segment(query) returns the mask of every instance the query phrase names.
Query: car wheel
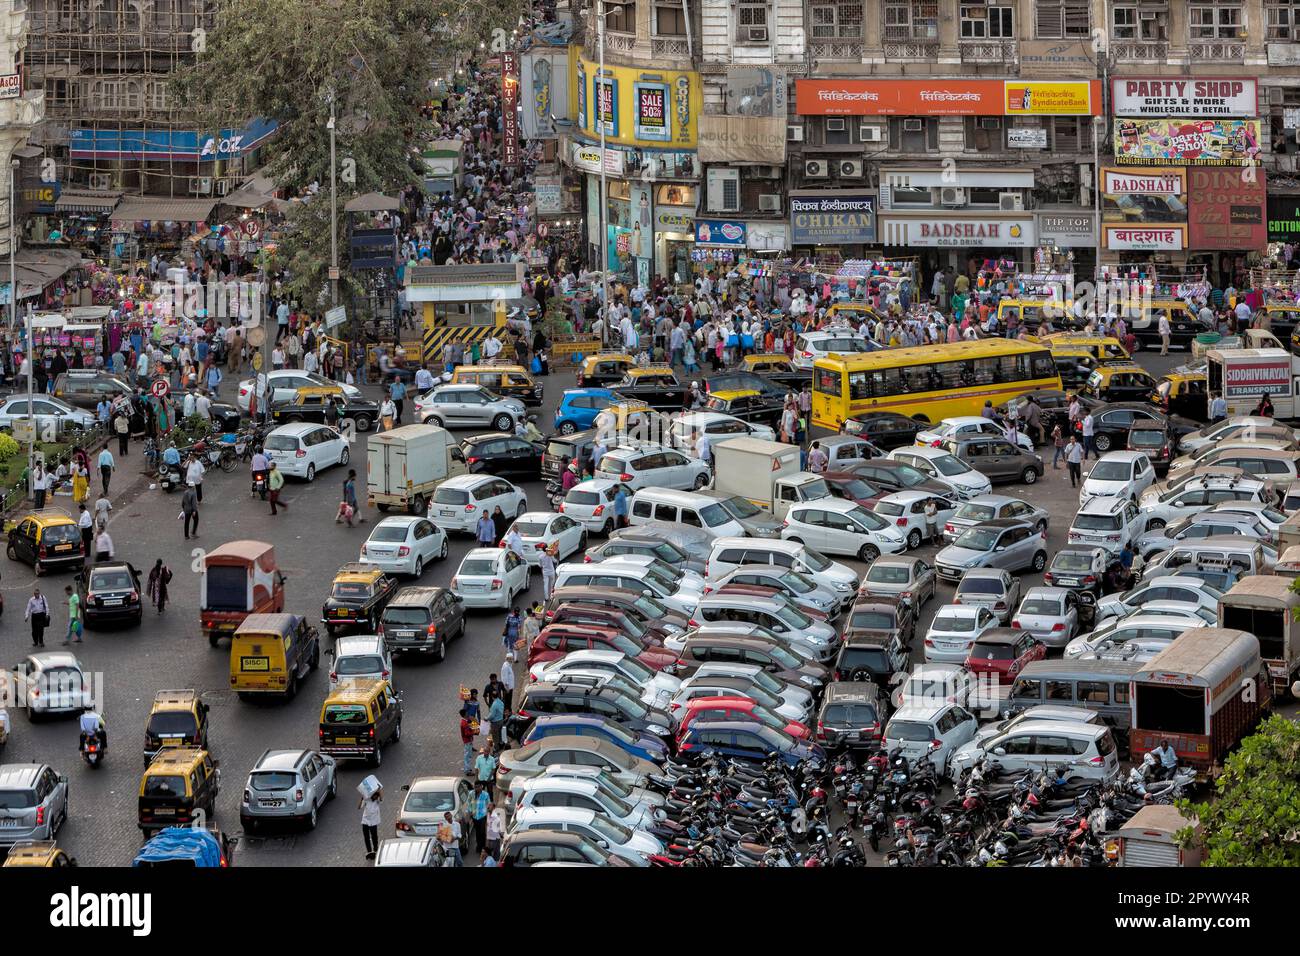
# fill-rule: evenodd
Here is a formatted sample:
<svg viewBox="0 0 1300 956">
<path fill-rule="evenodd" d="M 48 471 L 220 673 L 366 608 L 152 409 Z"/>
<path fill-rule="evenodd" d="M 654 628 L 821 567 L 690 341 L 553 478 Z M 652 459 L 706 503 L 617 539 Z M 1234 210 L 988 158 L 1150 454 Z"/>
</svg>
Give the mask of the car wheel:
<svg viewBox="0 0 1300 956">
<path fill-rule="evenodd" d="M 401 740 L 402 734 L 402 723 L 399 718 L 395 726 L 393 738 L 393 742 L 397 742 Z"/>
<path fill-rule="evenodd" d="M 1159 530 L 1166 527 L 1166 520 L 1159 518 L 1152 518 L 1147 522 L 1146 530 L 1149 531 Z"/>
<path fill-rule="evenodd" d="M 350 449 L 345 446 L 340 456 L 338 464 L 341 466 L 345 466 L 349 464 L 350 460 Z"/>
<path fill-rule="evenodd" d="M 1112 440 L 1110 436 L 1103 433 L 1094 436 L 1094 443 L 1097 450 L 1103 453 L 1108 452 L 1112 446 Z"/>
<path fill-rule="evenodd" d="M 374 768 L 380 767 L 382 763 L 382 747 L 377 745 L 374 754 L 370 760 L 370 765 Z"/>
<path fill-rule="evenodd" d="M 559 431 L 561 435 L 571 435 L 577 431 L 576 425 L 570 421 L 566 421 L 560 425 Z"/>
<path fill-rule="evenodd" d="M 1141 350 L 1142 344 L 1140 337 L 1135 336 L 1134 339 L 1131 351 L 1135 353 Z"/>
<path fill-rule="evenodd" d="M 414 575 L 417 579 L 422 575 L 424 568 L 423 560 L 422 557 L 417 557 L 414 567 Z"/>
<path fill-rule="evenodd" d="M 1035 553 L 1032 561 L 1031 568 L 1034 572 L 1042 572 L 1046 566 L 1047 560 L 1047 555 L 1045 551 L 1039 551 Z"/>
<path fill-rule="evenodd" d="M 909 533 L 907 541 L 907 545 L 909 549 L 915 549 L 921 545 L 922 541 L 922 536 L 919 529 L 912 529 Z"/>
<path fill-rule="evenodd" d="M 12 542 L 7 545 L 6 554 L 9 560 L 17 560 L 16 550 Z"/>
<path fill-rule="evenodd" d="M 693 488 L 697 491 L 706 487 L 710 481 L 709 476 L 705 471 L 696 476 Z"/>
<path fill-rule="evenodd" d="M 327 792 L 327 800 L 334 800 L 337 796 L 337 771 L 332 775 L 328 791 Z"/>
<path fill-rule="evenodd" d="M 1037 482 L 1039 475 L 1038 470 L 1032 467 L 1027 467 L 1022 474 L 1021 479 L 1024 484 L 1029 484 L 1031 485 Z"/>
<path fill-rule="evenodd" d="M 429 415 L 424 418 L 423 423 L 429 425 L 440 427 L 445 427 L 442 419 L 436 415 Z"/>
<path fill-rule="evenodd" d="M 318 822 L 318 809 L 314 803 L 307 818 L 306 823 L 308 830 L 315 830 Z"/>
<path fill-rule="evenodd" d="M 879 549 L 872 545 L 868 544 L 864 544 L 858 553 L 859 560 L 866 562 L 874 561 L 880 554 Z"/>
<path fill-rule="evenodd" d="M 612 517 L 611 519 L 607 519 L 601 530 L 601 534 L 607 537 L 611 534 L 614 529 L 614 523 Z"/>
<path fill-rule="evenodd" d="M 574 553 L 585 551 L 588 545 L 588 536 L 585 530 L 581 532 L 577 547 Z"/>
<path fill-rule="evenodd" d="M 354 418 L 355 429 L 359 432 L 368 432 L 370 429 L 372 424 L 369 416 L 359 415 Z"/>
<path fill-rule="evenodd" d="M 1045 532 L 1048 526 L 1048 522 L 1045 519 L 1038 521 L 1035 527 L 1035 530 L 1040 533 Z"/>
<path fill-rule="evenodd" d="M 446 534 L 444 533 L 439 553 L 439 560 L 445 560 L 448 555 L 448 540 Z"/>
<path fill-rule="evenodd" d="M 526 502 L 521 501 L 517 509 L 515 515 L 516 520 L 521 517 L 525 514 L 527 510 L 527 506 Z"/>
<path fill-rule="evenodd" d="M 506 413 L 500 413 L 493 418 L 492 425 L 495 430 L 501 432 L 512 432 L 514 422 L 512 416 Z"/>
<path fill-rule="evenodd" d="M 309 463 L 305 476 L 305 480 L 309 483 L 314 481 L 315 475 L 315 468 L 314 463 Z"/>
<path fill-rule="evenodd" d="M 445 661 L 447 652 L 446 641 L 445 639 L 440 641 L 435 656 L 435 660 L 440 663 Z"/>
</svg>

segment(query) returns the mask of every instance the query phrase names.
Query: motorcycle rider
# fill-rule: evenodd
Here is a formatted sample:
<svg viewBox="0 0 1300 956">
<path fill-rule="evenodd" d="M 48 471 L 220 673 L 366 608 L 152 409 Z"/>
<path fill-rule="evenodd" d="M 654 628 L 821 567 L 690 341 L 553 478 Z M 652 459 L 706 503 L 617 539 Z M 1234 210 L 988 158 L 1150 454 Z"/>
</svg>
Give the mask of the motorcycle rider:
<svg viewBox="0 0 1300 956">
<path fill-rule="evenodd" d="M 106 727 L 100 714 L 92 709 L 82 713 L 80 720 L 80 747 L 83 751 L 92 735 L 97 741 L 101 752 L 106 750 L 107 742 Z"/>
<path fill-rule="evenodd" d="M 260 445 L 252 455 L 250 467 L 253 489 L 257 490 L 260 486 L 264 491 L 268 480 L 270 465 L 269 459 Z"/>
<path fill-rule="evenodd" d="M 537 444 L 542 442 L 544 437 L 536 423 L 536 416 L 529 416 L 526 422 L 516 427 L 516 435 L 532 443 Z"/>
<path fill-rule="evenodd" d="M 176 447 L 174 442 L 171 442 L 163 453 L 162 460 L 164 465 L 171 469 L 178 470 L 181 462 L 181 457 L 179 452 Z"/>
<path fill-rule="evenodd" d="M 1176 771 L 1178 760 L 1176 752 L 1167 739 L 1162 739 L 1159 747 L 1153 749 L 1150 753 L 1159 762 L 1155 779 L 1160 780 L 1172 777 Z"/>
</svg>

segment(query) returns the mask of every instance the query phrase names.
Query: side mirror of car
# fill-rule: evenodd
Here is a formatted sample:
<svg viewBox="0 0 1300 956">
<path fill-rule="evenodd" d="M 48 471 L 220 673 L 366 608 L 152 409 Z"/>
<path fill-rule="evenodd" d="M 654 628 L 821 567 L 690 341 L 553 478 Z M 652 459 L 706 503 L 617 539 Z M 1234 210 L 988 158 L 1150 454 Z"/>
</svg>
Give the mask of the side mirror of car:
<svg viewBox="0 0 1300 956">
<path fill-rule="evenodd" d="M 998 747 L 993 750 L 994 755 L 999 756 L 1006 756 L 1006 751 L 1004 747 Z"/>
<path fill-rule="evenodd" d="M 994 549 L 994 553 L 1005 551 L 1005 545 L 997 545 Z"/>
</svg>

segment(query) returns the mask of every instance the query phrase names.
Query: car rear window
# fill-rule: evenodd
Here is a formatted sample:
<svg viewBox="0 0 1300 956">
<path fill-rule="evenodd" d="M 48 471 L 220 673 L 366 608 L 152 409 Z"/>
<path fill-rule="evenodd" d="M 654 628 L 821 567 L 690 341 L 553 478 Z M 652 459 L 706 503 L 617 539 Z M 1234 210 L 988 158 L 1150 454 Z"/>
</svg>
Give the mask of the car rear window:
<svg viewBox="0 0 1300 956">
<path fill-rule="evenodd" d="M 548 526 L 547 522 L 541 521 L 515 521 L 513 528 L 523 536 L 536 537 L 545 535 Z"/>
<path fill-rule="evenodd" d="M 864 648 L 847 647 L 842 651 L 839 664 L 841 670 L 851 670 L 857 668 L 865 668 L 884 673 L 890 666 L 890 662 L 883 648 L 873 646 Z"/>
<path fill-rule="evenodd" d="M 822 719 L 825 723 L 839 725 L 865 726 L 879 722 L 877 712 L 873 705 L 865 703 L 855 703 L 853 704 L 832 704 L 827 706 L 823 714 Z"/>
<path fill-rule="evenodd" d="M 411 791 L 408 795 L 402 809 L 409 812 L 431 813 L 451 811 L 455 809 L 455 799 L 452 791 Z"/>
<path fill-rule="evenodd" d="M 1086 571 L 1092 569 L 1093 559 L 1091 555 L 1077 552 L 1062 552 L 1057 554 L 1051 565 L 1053 570 L 1078 571 Z"/>
<path fill-rule="evenodd" d="M 1004 583 L 998 578 L 978 578 L 968 577 L 963 579 L 957 589 L 957 593 L 966 594 L 1002 594 L 1004 590 Z"/>
<path fill-rule="evenodd" d="M 340 658 L 335 664 L 334 671 L 341 676 L 351 675 L 359 675 L 380 673 L 383 669 L 383 659 L 377 655 L 351 655 Z"/>
<path fill-rule="evenodd" d="M 8 790 L 0 790 L 0 810 L 18 810 L 27 809 L 37 806 L 36 794 L 34 790 L 26 789 L 10 789 Z"/>
<path fill-rule="evenodd" d="M 70 524 L 60 524 L 47 527 L 43 535 L 44 542 L 53 544 L 80 542 L 80 533 L 76 525 Z"/>
<path fill-rule="evenodd" d="M 934 730 L 931 725 L 920 722 L 902 720 L 904 721 L 892 721 L 889 725 L 887 731 L 887 738 L 898 740 L 930 740 L 934 738 Z"/>
<path fill-rule="evenodd" d="M 194 717 L 190 712 L 170 711 L 151 714 L 147 727 L 147 733 L 156 736 L 180 735 L 193 736 L 197 730 Z"/>
<path fill-rule="evenodd" d="M 1084 530 L 1103 530 L 1108 531 L 1120 529 L 1120 515 L 1088 514 L 1077 514 L 1072 527 Z"/>
<path fill-rule="evenodd" d="M 1051 599 L 1031 598 L 1024 601 L 1019 610 L 1020 614 L 1051 616 L 1059 615 L 1061 611 L 1059 602 Z"/>
<path fill-rule="evenodd" d="M 881 501 L 876 504 L 874 509 L 877 513 L 896 517 L 904 514 L 905 509 L 902 505 L 894 502 Z"/>
<path fill-rule="evenodd" d="M 898 565 L 873 565 L 868 571 L 865 579 L 870 582 L 889 584 L 904 584 L 910 580 L 910 571 L 907 567 Z"/>
<path fill-rule="evenodd" d="M 601 498 L 600 493 L 574 489 L 569 492 L 565 499 L 567 504 L 592 506 L 600 504 Z"/>
<path fill-rule="evenodd" d="M 571 458 L 574 456 L 575 450 L 573 443 L 569 441 L 559 440 L 551 440 L 546 444 L 545 454 L 549 457 L 554 457 L 560 459 L 567 457 Z"/>
<path fill-rule="evenodd" d="M 269 450 L 296 451 L 299 446 L 297 437 L 288 435 L 279 435 L 273 434 L 268 436 L 265 442 L 265 448 Z"/>
<path fill-rule="evenodd" d="M 468 492 L 460 489 L 448 488 L 443 486 L 436 489 L 433 499 L 434 503 L 450 505 L 464 505 L 469 501 Z"/>
<path fill-rule="evenodd" d="M 249 788 L 262 792 L 287 790 L 296 786 L 297 780 L 296 775 L 290 772 L 276 771 L 262 771 L 251 774 L 249 780 Z"/>
<path fill-rule="evenodd" d="M 324 722 L 330 724 L 364 724 L 369 721 L 368 709 L 362 705 L 355 705 L 331 704 L 326 707 L 324 715 Z"/>
<path fill-rule="evenodd" d="M 376 542 L 404 542 L 407 538 L 408 530 L 406 526 L 377 526 L 370 535 L 370 540 Z"/>
<path fill-rule="evenodd" d="M 941 614 L 936 615 L 932 624 L 932 629 L 937 632 L 946 633 L 967 633 L 975 630 L 975 617 Z"/>
<path fill-rule="evenodd" d="M 132 586 L 130 575 L 125 571 L 115 570 L 113 571 L 93 571 L 90 580 L 90 591 L 126 589 Z"/>
<path fill-rule="evenodd" d="M 343 582 L 332 585 L 331 597 L 348 600 L 364 600 L 370 598 L 372 593 L 371 585 L 363 583 L 349 582 Z"/>
<path fill-rule="evenodd" d="M 470 576 L 477 575 L 490 575 L 496 573 L 496 564 L 494 560 L 488 559 L 467 559 L 461 564 L 458 574 Z"/>
<path fill-rule="evenodd" d="M 144 780 L 143 795 L 147 797 L 168 797 L 183 796 L 185 792 L 185 777 L 178 775 L 150 775 Z"/>
<path fill-rule="evenodd" d="M 989 643 L 976 641 L 970 653 L 972 658 L 999 661 L 1013 660 L 1015 656 L 1013 646 L 1002 643 Z"/>
<path fill-rule="evenodd" d="M 996 509 L 993 505 L 967 503 L 957 510 L 954 517 L 979 521 L 992 520 L 996 514 Z"/>
<path fill-rule="evenodd" d="M 422 607 L 400 607 L 388 606 L 382 616 L 382 623 L 396 625 L 423 625 L 428 623 L 431 618 L 429 610 Z"/>
<path fill-rule="evenodd" d="M 895 615 L 888 611 L 863 609 L 854 611 L 851 616 L 849 627 L 863 629 L 892 629 L 895 625 Z"/>
</svg>

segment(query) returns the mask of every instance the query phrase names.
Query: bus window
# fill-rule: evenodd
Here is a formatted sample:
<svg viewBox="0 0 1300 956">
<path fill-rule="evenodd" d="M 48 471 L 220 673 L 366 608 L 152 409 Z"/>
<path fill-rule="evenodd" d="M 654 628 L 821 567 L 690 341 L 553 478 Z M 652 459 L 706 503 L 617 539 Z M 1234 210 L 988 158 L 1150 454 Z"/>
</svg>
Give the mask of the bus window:
<svg viewBox="0 0 1300 956">
<path fill-rule="evenodd" d="M 1035 379 L 1055 377 L 1058 373 L 1050 354 L 1036 353 L 1031 353 L 1032 365 L 1032 373 L 1030 377 Z"/>
<path fill-rule="evenodd" d="M 842 372 L 835 370 L 816 368 L 815 388 L 817 392 L 837 397 L 841 395 L 841 384 Z"/>
</svg>

